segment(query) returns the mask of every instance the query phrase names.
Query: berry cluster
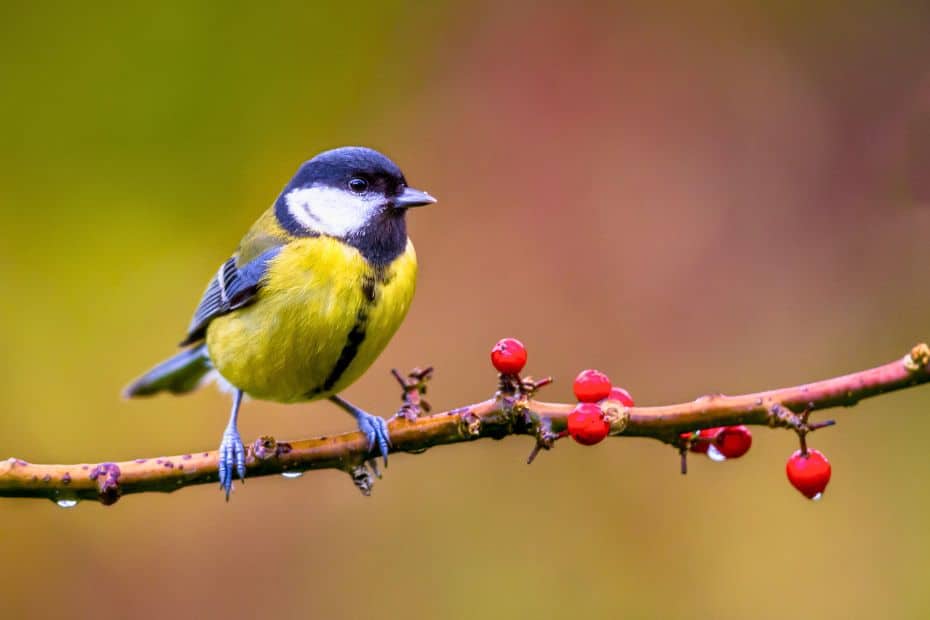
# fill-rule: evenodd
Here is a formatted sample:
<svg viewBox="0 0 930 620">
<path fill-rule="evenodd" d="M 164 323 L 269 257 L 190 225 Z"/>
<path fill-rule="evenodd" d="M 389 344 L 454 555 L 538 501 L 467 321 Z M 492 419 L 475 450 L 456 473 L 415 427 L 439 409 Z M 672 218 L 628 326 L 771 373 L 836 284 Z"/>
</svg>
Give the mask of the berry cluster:
<svg viewBox="0 0 930 620">
<path fill-rule="evenodd" d="M 599 370 L 587 369 L 578 374 L 573 383 L 573 390 L 578 402 L 573 411 L 569 414 L 567 424 L 568 434 L 581 445 L 593 445 L 599 443 L 610 433 L 610 422 L 605 418 L 603 406 L 608 401 L 618 402 L 625 407 L 634 407 L 634 402 L 629 392 L 622 388 L 613 386 L 608 376 Z"/>
<path fill-rule="evenodd" d="M 614 401 L 626 407 L 634 407 L 634 402 L 629 392 L 622 388 L 612 386 L 609 376 L 597 370 L 590 369 L 581 372 L 574 381 L 573 388 L 578 403 L 568 417 L 567 424 L 567 434 L 581 445 L 593 445 L 599 443 L 609 434 L 610 424 L 602 407 L 605 402 Z M 491 351 L 490 357 L 493 366 L 503 377 L 516 377 L 524 369 L 527 359 L 526 347 L 518 339 L 506 338 L 497 342 Z"/>
<path fill-rule="evenodd" d="M 608 376 L 599 370 L 587 369 L 578 374 L 573 383 L 573 390 L 578 403 L 567 418 L 567 434 L 580 444 L 587 446 L 597 444 L 609 434 L 611 426 L 605 415 L 605 403 L 614 402 L 628 408 L 634 407 L 634 402 L 629 392 L 622 388 L 613 386 Z M 691 431 L 680 435 L 683 469 L 686 450 L 706 455 L 713 461 L 723 461 L 743 457 L 752 446 L 752 433 L 744 424 Z M 805 438 L 808 431 L 833 423 L 829 422 L 807 426 L 808 413 L 802 416 L 802 430 L 798 430 L 802 448 L 793 453 L 786 464 L 786 473 L 791 484 L 806 497 L 813 500 L 820 499 L 830 479 L 831 464 L 819 450 L 807 450 Z M 527 361 L 527 350 L 520 341 L 512 338 L 506 338 L 499 341 L 491 351 L 491 362 L 503 377 L 518 378 Z"/>
</svg>

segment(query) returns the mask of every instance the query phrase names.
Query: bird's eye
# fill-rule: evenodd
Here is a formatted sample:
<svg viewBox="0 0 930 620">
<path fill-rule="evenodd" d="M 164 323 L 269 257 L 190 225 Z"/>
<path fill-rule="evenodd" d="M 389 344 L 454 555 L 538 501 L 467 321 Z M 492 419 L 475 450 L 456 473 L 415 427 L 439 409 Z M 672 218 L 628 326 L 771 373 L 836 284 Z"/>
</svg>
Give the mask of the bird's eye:
<svg viewBox="0 0 930 620">
<path fill-rule="evenodd" d="M 364 179 L 355 177 L 351 179 L 348 184 L 349 188 L 354 192 L 358 194 L 364 193 L 368 189 L 369 185 L 368 181 Z"/>
</svg>

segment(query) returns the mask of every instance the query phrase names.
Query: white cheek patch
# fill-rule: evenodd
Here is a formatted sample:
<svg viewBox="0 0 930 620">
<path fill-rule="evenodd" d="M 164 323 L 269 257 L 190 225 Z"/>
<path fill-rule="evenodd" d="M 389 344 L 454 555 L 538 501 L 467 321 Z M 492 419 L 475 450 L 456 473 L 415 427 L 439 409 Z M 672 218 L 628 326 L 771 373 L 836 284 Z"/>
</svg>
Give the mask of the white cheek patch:
<svg viewBox="0 0 930 620">
<path fill-rule="evenodd" d="M 318 186 L 292 190 L 285 197 L 288 210 L 292 217 L 302 226 L 309 230 L 336 237 L 345 237 L 363 227 L 377 208 L 379 200 L 376 196 L 368 197 L 337 188 Z"/>
</svg>

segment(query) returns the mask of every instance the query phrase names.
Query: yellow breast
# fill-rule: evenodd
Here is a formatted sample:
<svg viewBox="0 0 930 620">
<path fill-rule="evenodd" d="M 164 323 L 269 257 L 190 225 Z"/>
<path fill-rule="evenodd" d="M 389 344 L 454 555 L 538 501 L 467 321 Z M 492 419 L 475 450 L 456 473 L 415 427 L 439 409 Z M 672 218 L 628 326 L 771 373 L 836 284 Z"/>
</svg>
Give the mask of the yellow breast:
<svg viewBox="0 0 930 620">
<path fill-rule="evenodd" d="M 263 286 L 253 304 L 216 319 L 209 326 L 206 339 L 212 363 L 224 378 L 253 397 L 282 402 L 291 402 L 321 398 L 340 392 L 362 375 L 383 350 L 405 317 L 415 290 L 417 265 L 413 244 L 408 240 L 405 252 L 386 267 L 376 268 L 369 264 L 356 249 L 330 237 L 314 237 L 289 242 L 271 263 Z"/>
</svg>

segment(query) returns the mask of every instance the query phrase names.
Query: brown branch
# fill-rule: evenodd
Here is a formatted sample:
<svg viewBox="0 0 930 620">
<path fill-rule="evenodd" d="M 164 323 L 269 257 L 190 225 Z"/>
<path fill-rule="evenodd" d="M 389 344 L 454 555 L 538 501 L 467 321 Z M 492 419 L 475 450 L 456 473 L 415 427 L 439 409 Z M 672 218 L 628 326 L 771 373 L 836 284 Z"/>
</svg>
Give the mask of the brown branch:
<svg viewBox="0 0 930 620">
<path fill-rule="evenodd" d="M 737 396 L 708 395 L 686 403 L 665 406 L 628 408 L 610 401 L 601 405 L 611 422 L 611 434 L 617 436 L 651 437 L 681 447 L 680 433 L 697 429 L 739 424 L 787 427 L 803 433 L 822 425 L 807 425 L 808 412 L 839 406 L 848 407 L 865 398 L 930 382 L 930 347 L 921 343 L 902 359 L 872 369 L 804 385 Z M 403 389 L 404 405 L 389 423 L 393 452 L 420 453 L 432 447 L 490 437 L 498 439 L 510 435 L 535 435 L 537 443 L 532 455 L 551 447 L 556 439 L 564 435 L 567 417 L 574 405 L 542 402 L 533 398 L 535 391 L 551 380 L 501 381 L 501 390 L 490 400 L 427 416 L 417 414 L 428 409 L 421 398 L 432 369 L 416 370 L 405 378 L 397 375 Z M 186 486 L 217 482 L 217 452 L 210 451 L 165 457 L 141 459 L 116 463 L 53 465 L 32 464 L 14 457 L 0 463 L 0 497 L 31 497 L 51 499 L 62 505 L 72 505 L 78 499 L 96 500 L 109 506 L 123 495 L 152 491 L 169 492 Z M 365 465 L 370 457 L 363 435 L 354 432 L 281 443 L 268 436 L 258 439 L 248 449 L 247 470 L 250 478 L 315 469 L 333 468 L 348 472 L 364 493 L 370 490 L 372 479 Z"/>
</svg>

